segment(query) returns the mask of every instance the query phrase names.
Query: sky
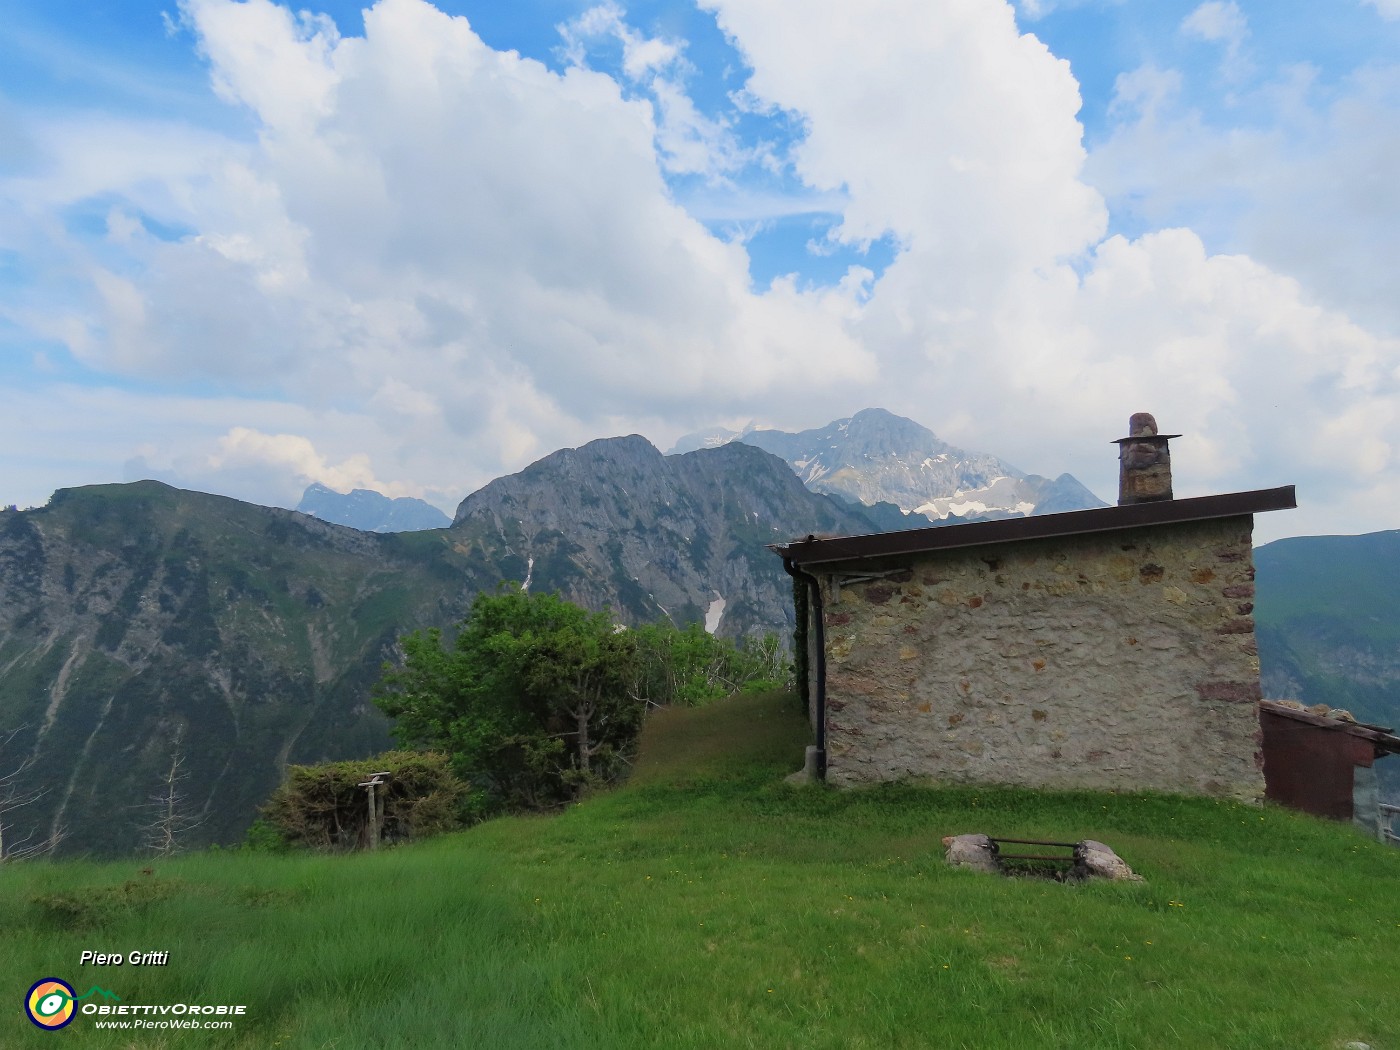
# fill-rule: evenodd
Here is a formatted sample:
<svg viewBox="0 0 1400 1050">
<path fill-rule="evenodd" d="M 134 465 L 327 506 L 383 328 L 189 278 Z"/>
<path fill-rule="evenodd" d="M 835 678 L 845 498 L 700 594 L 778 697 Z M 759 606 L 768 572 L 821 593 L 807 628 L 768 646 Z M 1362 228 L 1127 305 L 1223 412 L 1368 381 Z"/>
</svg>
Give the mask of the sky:
<svg viewBox="0 0 1400 1050">
<path fill-rule="evenodd" d="M 465 494 L 558 448 L 638 432 L 665 451 L 680 434 L 717 425 L 810 429 L 874 405 L 913 418 L 950 442 L 1052 477 L 1068 470 L 1110 503 L 1116 495 L 1116 447 L 1132 412 L 1151 411 L 1170 434 L 1178 497 L 1297 484 L 1299 510 L 1260 516 L 1257 537 L 1400 529 L 1400 55 L 1400 0 L 842 0 L 444 0 L 310 1 L 305 9 L 258 0 L 3 0 L 0 24 L 0 505 L 41 506 L 57 487 L 151 479 L 271 505 L 294 506 L 308 483 L 421 497 L 450 511 Z"/>
</svg>

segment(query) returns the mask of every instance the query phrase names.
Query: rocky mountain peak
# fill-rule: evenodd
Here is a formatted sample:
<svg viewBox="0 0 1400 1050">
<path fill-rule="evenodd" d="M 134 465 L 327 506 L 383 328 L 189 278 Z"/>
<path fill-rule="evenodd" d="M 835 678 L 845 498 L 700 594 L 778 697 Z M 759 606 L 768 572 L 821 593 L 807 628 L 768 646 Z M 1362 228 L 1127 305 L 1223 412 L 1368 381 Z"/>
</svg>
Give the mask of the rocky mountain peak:
<svg viewBox="0 0 1400 1050">
<path fill-rule="evenodd" d="M 789 620 L 788 583 L 779 562 L 762 545 L 811 531 L 866 532 L 872 529 L 869 519 L 805 488 L 783 461 L 753 446 L 736 443 L 665 457 L 645 439 L 635 436 L 599 440 L 551 454 L 513 475 L 494 480 L 461 502 L 451 533 L 458 550 L 491 552 L 502 578 L 553 591 L 593 608 L 606 603 L 624 623 L 667 617 L 677 624 L 702 621 L 723 635 L 743 635 Z"/>
<path fill-rule="evenodd" d="M 933 522 L 963 518 L 1016 516 L 1105 505 L 1067 473 L 1054 480 L 1028 474 L 991 454 L 964 450 L 946 442 L 920 423 L 879 408 L 868 408 L 822 427 L 794 433 L 750 426 L 738 432 L 718 428 L 684 437 L 676 445 L 679 450 L 702 440 L 724 440 L 755 445 L 784 459 L 806 486 L 868 507 L 887 502 L 906 514 L 920 514 Z"/>
</svg>

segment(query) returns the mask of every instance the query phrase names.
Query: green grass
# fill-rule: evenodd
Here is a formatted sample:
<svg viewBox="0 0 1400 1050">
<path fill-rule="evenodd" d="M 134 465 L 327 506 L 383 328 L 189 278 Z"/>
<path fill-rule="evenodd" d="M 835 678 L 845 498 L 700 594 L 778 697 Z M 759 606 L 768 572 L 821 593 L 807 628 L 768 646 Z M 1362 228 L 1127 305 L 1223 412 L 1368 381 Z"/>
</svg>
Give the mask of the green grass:
<svg viewBox="0 0 1400 1050">
<path fill-rule="evenodd" d="M 632 784 L 550 817 L 504 819 L 418 846 L 359 856 L 198 855 L 161 863 L 20 865 L 0 870 L 0 957 L 6 961 L 0 1045 L 171 1048 L 368 1048 L 901 1047 L 1333 1048 L 1361 1039 L 1380 1050 L 1400 1045 L 1400 855 L 1341 827 L 1279 810 L 1173 797 L 900 787 L 845 793 L 782 783 L 799 764 L 806 730 L 789 697 L 764 695 L 652 717 Z M 102 1033 L 83 1017 L 59 1036 L 32 1029 L 18 1007 L 25 988 L 44 975 L 115 990 L 127 1003 L 244 1002 L 249 1010 L 233 1032 Z M 970 830 L 1016 837 L 1106 840 L 1147 879 L 1143 884 L 1078 884 L 980 876 L 944 867 L 940 837 Z M 166 968 L 77 968 L 81 950 L 169 950 Z"/>
</svg>

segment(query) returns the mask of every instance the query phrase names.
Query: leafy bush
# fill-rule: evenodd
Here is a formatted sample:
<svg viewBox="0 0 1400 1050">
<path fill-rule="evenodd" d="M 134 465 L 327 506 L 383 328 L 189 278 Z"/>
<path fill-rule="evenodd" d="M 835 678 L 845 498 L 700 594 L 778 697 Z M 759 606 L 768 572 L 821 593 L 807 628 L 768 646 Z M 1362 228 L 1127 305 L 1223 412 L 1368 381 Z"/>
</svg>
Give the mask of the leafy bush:
<svg viewBox="0 0 1400 1050">
<path fill-rule="evenodd" d="M 397 842 L 426 837 L 463 826 L 467 788 L 452 772 L 448 756 L 440 752 L 393 751 L 368 759 L 311 766 L 290 766 L 286 782 L 271 796 L 249 836 L 250 848 L 275 850 L 291 846 L 321 849 L 353 849 L 369 844 L 368 790 L 359 786 L 375 772 L 388 771 L 391 775 L 376 790 L 382 841 Z"/>
<path fill-rule="evenodd" d="M 742 690 L 766 690 L 783 687 L 791 674 L 777 635 L 770 633 L 741 647 L 728 640 L 710 635 L 699 622 L 680 630 L 667 622 L 642 626 L 631 632 L 639 653 L 637 677 L 632 686 L 633 693 L 658 706 L 682 705 L 694 706 L 716 700 Z"/>
<path fill-rule="evenodd" d="M 444 648 L 441 629 L 413 633 L 400 640 L 405 657 L 401 668 L 388 665 L 375 690 L 375 703 L 397 722 L 394 733 L 404 746 L 440 748 L 451 755 L 455 771 L 471 786 L 473 813 L 480 815 L 505 809 L 542 809 L 564 803 L 591 785 L 614 781 L 627 769 L 647 706 L 696 705 L 754 686 L 768 687 L 786 680 L 790 669 L 774 634 L 741 648 L 707 633 L 699 623 L 680 631 L 668 622 L 629 629 L 615 625 L 607 612 L 591 613 L 552 594 L 530 594 L 505 585 L 494 594 L 478 595 L 451 648 Z"/>
</svg>

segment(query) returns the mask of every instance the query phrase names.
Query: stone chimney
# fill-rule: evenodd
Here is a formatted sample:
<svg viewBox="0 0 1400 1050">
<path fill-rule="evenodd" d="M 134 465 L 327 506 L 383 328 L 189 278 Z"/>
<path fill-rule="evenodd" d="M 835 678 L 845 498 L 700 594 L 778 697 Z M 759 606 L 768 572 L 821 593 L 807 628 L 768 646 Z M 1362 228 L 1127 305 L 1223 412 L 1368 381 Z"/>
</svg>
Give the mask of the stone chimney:
<svg viewBox="0 0 1400 1050">
<path fill-rule="evenodd" d="M 1159 435 L 1155 417 L 1148 413 L 1135 413 L 1129 418 L 1129 437 L 1118 439 L 1120 463 L 1119 506 L 1173 499 L 1170 458 L 1168 440 L 1182 435 Z"/>
</svg>

